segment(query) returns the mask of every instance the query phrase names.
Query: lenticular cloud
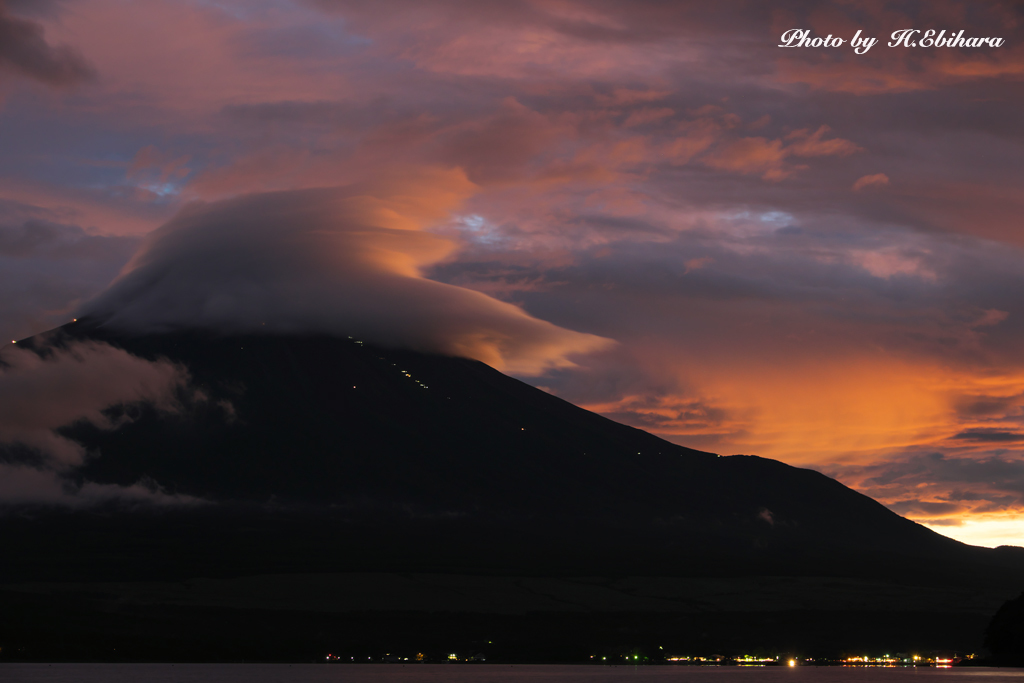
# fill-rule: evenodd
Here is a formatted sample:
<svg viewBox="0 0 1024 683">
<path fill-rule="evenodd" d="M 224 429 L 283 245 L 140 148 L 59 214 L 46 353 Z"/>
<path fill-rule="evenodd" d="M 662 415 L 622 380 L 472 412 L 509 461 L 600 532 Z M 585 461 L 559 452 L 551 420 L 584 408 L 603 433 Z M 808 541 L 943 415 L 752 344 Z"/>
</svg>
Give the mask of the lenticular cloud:
<svg viewBox="0 0 1024 683">
<path fill-rule="evenodd" d="M 139 333 L 195 328 L 231 333 L 267 332 L 344 334 L 386 345 L 472 357 L 509 372 L 535 374 L 551 367 L 570 365 L 569 355 L 592 351 L 610 344 L 610 340 L 561 328 L 479 292 L 426 279 L 420 269 L 448 255 L 457 246 L 449 240 L 418 229 L 424 202 L 407 194 L 375 196 L 362 188 L 332 188 L 255 194 L 218 202 L 193 204 L 153 233 L 111 287 L 85 307 L 84 313 L 103 319 L 111 327 Z"/>
</svg>

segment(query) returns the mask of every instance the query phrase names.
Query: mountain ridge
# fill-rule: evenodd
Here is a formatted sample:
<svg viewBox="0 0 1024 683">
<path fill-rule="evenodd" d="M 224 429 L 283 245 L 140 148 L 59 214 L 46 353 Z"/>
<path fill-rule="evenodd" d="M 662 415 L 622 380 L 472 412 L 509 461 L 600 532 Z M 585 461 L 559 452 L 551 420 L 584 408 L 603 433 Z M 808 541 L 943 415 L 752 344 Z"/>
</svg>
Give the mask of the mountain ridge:
<svg viewBox="0 0 1024 683">
<path fill-rule="evenodd" d="M 68 487 L 142 485 L 189 503 L 165 505 L 113 500 L 89 506 L 7 505 L 0 512 L 0 638 L 42 658 L 105 659 L 112 639 L 133 657 L 163 660 L 254 658 L 300 659 L 356 642 L 366 652 L 477 642 L 487 632 L 506 643 L 494 655 L 517 661 L 560 661 L 624 641 L 695 643 L 711 652 L 736 647 L 842 647 L 886 643 L 885 647 L 976 647 L 992 607 L 1020 592 L 1024 552 L 968 546 L 920 526 L 819 472 L 749 455 L 723 456 L 689 449 L 596 415 L 473 360 L 379 347 L 330 336 L 224 335 L 192 331 L 130 336 L 84 319 L 17 344 L 46 358 L 84 344 L 107 344 L 148 361 L 167 360 L 189 373 L 172 411 L 140 402 L 110 407 L 104 427 L 83 419 L 57 431 L 85 449 L 84 461 L 62 477 Z M 4 462 L 39 463 L 31 449 L 5 447 Z M 619 586 L 605 597 L 580 598 L 588 586 Z M 545 600 L 528 598 L 543 585 Z M 309 611 L 318 593 L 324 608 Z"/>
<path fill-rule="evenodd" d="M 107 431 L 85 421 L 61 429 L 61 434 L 84 445 L 91 455 L 77 473 L 78 481 L 130 486 L 146 479 L 169 492 L 217 502 L 331 505 L 384 509 L 397 506 L 415 514 L 529 519 L 546 515 L 582 519 L 659 521 L 669 529 L 712 522 L 745 528 L 748 537 L 793 535 L 800 528 L 820 526 L 822 513 L 845 543 L 868 541 L 865 523 L 887 524 L 906 537 L 870 541 L 907 551 L 909 545 L 958 547 L 962 544 L 929 531 L 819 473 L 756 456 L 721 456 L 680 446 L 590 412 L 472 360 L 370 346 L 356 340 L 323 336 L 223 335 L 189 332 L 135 336 L 111 332 L 87 319 L 19 344 L 40 353 L 79 341 L 102 341 L 151 361 L 162 357 L 187 367 L 193 387 L 205 395 L 175 415 L 144 409 L 117 429 Z M 841 514 L 826 514 L 839 498 L 850 508 Z"/>
</svg>

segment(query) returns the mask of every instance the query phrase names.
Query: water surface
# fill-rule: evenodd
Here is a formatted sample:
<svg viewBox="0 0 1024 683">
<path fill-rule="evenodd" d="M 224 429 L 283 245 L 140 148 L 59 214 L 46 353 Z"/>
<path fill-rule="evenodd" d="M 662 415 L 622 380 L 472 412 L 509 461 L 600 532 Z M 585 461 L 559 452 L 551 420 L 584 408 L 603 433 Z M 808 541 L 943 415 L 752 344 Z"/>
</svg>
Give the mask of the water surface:
<svg viewBox="0 0 1024 683">
<path fill-rule="evenodd" d="M 520 665 L 435 665 L 267 664 L 0 664 L 0 683 L 367 683 L 554 683 L 564 681 L 571 683 L 665 682 L 710 683 L 1024 683 L 1024 669 L 957 668 L 953 669 L 909 668 L 779 667 L 749 668 L 745 667 Z"/>
</svg>

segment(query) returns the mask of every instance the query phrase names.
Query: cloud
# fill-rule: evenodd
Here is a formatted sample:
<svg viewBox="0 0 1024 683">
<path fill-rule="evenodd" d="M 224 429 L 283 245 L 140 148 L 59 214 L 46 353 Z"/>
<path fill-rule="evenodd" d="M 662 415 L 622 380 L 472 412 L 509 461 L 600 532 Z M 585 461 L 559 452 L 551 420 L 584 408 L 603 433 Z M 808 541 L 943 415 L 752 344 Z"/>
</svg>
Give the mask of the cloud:
<svg viewBox="0 0 1024 683">
<path fill-rule="evenodd" d="M 785 139 L 791 143 L 785 148 L 788 154 L 803 157 L 830 156 L 845 156 L 865 150 L 850 141 L 839 138 L 825 139 L 825 135 L 832 129 L 826 125 L 821 125 L 812 134 L 809 129 L 796 130 L 788 134 Z"/>
<path fill-rule="evenodd" d="M 45 461 L 58 468 L 72 467 L 81 464 L 84 454 L 80 445 L 59 435 L 55 430 L 82 420 L 87 421 L 103 429 L 113 429 L 118 425 L 102 412 L 111 406 L 146 402 L 166 410 L 175 407 L 175 390 L 187 383 L 187 375 L 183 369 L 166 361 L 148 361 L 106 344 L 95 342 L 80 342 L 42 354 L 10 344 L 0 349 L 0 443 L 19 445 L 40 453 Z"/>
<path fill-rule="evenodd" d="M 75 50 L 67 46 L 52 46 L 46 42 L 43 27 L 37 23 L 9 15 L 6 3 L 0 0 L 0 69 L 8 69 L 51 86 L 66 86 L 91 81 L 96 77 L 94 68 Z"/>
<path fill-rule="evenodd" d="M 311 5 L 342 14 L 355 25 L 356 30 L 369 32 L 383 39 L 384 49 L 395 50 L 422 70 L 450 74 L 525 79 L 573 73 L 586 77 L 602 77 L 611 74 L 628 75 L 668 66 L 696 51 L 676 31 L 699 13 L 688 7 L 674 8 L 660 2 L 599 4 L 510 2 L 483 5 L 462 0 L 417 3 L 399 2 L 400 11 L 385 13 L 374 11 L 361 3 L 331 0 L 306 0 Z"/>
<path fill-rule="evenodd" d="M 857 488 L 902 514 L 934 520 L 944 517 L 968 518 L 974 515 L 1002 515 L 1019 513 L 1024 501 L 1024 459 L 1019 452 L 1005 452 L 1001 454 L 953 455 L 938 451 L 916 449 L 904 454 L 895 454 L 868 464 L 837 464 L 825 468 L 826 472 Z"/>
<path fill-rule="evenodd" d="M 881 502 L 894 511 L 945 534 L 969 543 L 991 546 L 1003 544 L 1024 545 L 1021 522 L 1024 505 L 1024 460 L 1023 453 L 998 447 L 990 453 L 956 454 L 917 448 L 901 453 L 891 453 L 868 464 L 851 462 L 817 468 Z"/>
<path fill-rule="evenodd" d="M 502 227 L 514 222 L 495 220 L 497 233 L 508 242 L 492 247 L 481 241 L 473 251 L 434 267 L 432 277 L 520 302 L 528 312 L 559 325 L 588 330 L 620 341 L 617 352 L 580 358 L 580 368 L 545 378 L 545 386 L 568 400 L 680 443 L 727 453 L 756 453 L 806 465 L 851 458 L 866 462 L 909 444 L 934 442 L 1018 410 L 1023 380 L 1019 355 L 1021 306 L 1010 294 L 1020 285 L 1019 254 L 1002 246 L 942 240 L 893 227 L 875 226 L 870 232 L 836 217 L 750 211 L 706 212 L 674 232 L 658 230 L 657 214 L 615 223 L 605 217 L 574 210 L 571 223 L 605 239 L 585 248 L 576 243 L 572 251 L 521 248 L 535 239 Z M 845 181 L 836 194 L 848 196 Z"/>
<path fill-rule="evenodd" d="M 762 173 L 765 180 L 782 180 L 803 166 L 785 166 L 784 161 L 790 157 L 847 156 L 863 149 L 850 141 L 840 138 L 823 139 L 830 129 L 827 125 L 822 125 L 812 134 L 809 129 L 796 130 L 786 136 L 784 141 L 780 139 L 769 140 L 763 137 L 744 137 L 720 146 L 702 160 L 712 168 L 743 173 Z"/>
<path fill-rule="evenodd" d="M 889 184 L 889 177 L 883 173 L 877 173 L 879 174 L 866 175 L 861 177 L 853 184 L 852 189 L 854 191 L 859 191 L 866 187 L 877 185 L 885 185 Z"/>
<path fill-rule="evenodd" d="M 236 332 L 321 332 L 349 335 L 377 343 L 472 357 L 509 372 L 533 375 L 551 367 L 571 365 L 570 356 L 606 347 L 609 340 L 560 328 L 479 292 L 425 279 L 420 270 L 450 255 L 458 246 L 448 239 L 418 229 L 441 215 L 473 186 L 458 172 L 437 172 L 420 178 L 349 187 L 264 193 L 186 207 L 175 219 L 153 233 L 112 287 L 84 307 L 83 313 L 101 318 L 107 325 L 140 333 L 182 328 L 203 328 Z"/>
<path fill-rule="evenodd" d="M 0 209 L 0 258 L 21 259 L 43 258 L 73 260 L 93 258 L 115 261 L 121 257 L 126 249 L 131 250 L 138 241 L 132 238 L 91 235 L 80 227 L 41 220 L 30 219 L 20 223 L 5 224 Z"/>
<path fill-rule="evenodd" d="M 181 179 L 189 173 L 189 169 L 185 165 L 189 159 L 188 155 L 172 159 L 165 158 L 155 146 L 150 145 L 141 149 L 136 155 L 126 173 L 128 179 L 147 181 L 158 187 L 166 185 L 170 181 Z"/>
<path fill-rule="evenodd" d="M 879 38 L 879 43 L 866 54 L 856 56 L 852 50 L 835 51 L 784 49 L 778 57 L 776 78 L 783 83 L 799 83 L 824 91 L 869 96 L 885 93 L 909 93 L 944 87 L 971 80 L 1019 78 L 1024 71 L 1024 52 L 1019 44 L 1005 44 L 999 49 L 911 48 L 886 48 L 890 33 L 898 28 L 913 27 L 920 30 L 915 39 L 924 38 L 930 29 L 932 37 L 941 30 L 948 36 L 964 29 L 964 36 L 1008 36 L 1021 25 L 1019 5 L 1011 0 L 995 0 L 981 5 L 964 0 L 947 0 L 917 5 L 902 3 L 782 3 L 774 14 L 772 28 L 775 35 L 795 26 L 809 28 L 816 37 L 831 34 L 848 38 L 859 29 L 867 36 Z"/>
<path fill-rule="evenodd" d="M 962 440 L 987 443 L 1004 443 L 1024 441 L 1024 434 L 1015 432 L 992 428 L 972 428 L 958 433 L 951 438 L 957 440 Z"/>
<path fill-rule="evenodd" d="M 104 343 L 92 342 L 75 342 L 66 346 L 54 346 L 38 352 L 10 344 L 0 350 L 0 506 L 47 504 L 78 507 L 109 501 L 167 504 L 195 503 L 197 499 L 169 495 L 154 481 L 141 481 L 128 487 L 76 480 L 72 475 L 86 458 L 83 446 L 59 433 L 61 429 L 84 421 L 104 430 L 115 430 L 128 419 L 121 411 L 118 418 L 111 417 L 110 408 L 142 404 L 153 405 L 157 410 L 173 411 L 178 409 L 178 394 L 188 385 L 188 374 L 184 369 L 165 360 L 147 361 Z"/>
<path fill-rule="evenodd" d="M 38 333 L 69 321 L 78 305 L 103 290 L 117 274 L 137 247 L 139 241 L 134 238 L 92 234 L 78 226 L 55 221 L 55 212 L 28 205 L 20 205 L 0 199 L 0 335 L 0 339 L 10 340 Z"/>
<path fill-rule="evenodd" d="M 676 112 L 669 108 L 653 108 L 645 107 L 634 111 L 627 117 L 623 123 L 623 127 L 631 127 L 659 121 L 662 119 L 673 116 Z"/>
<path fill-rule="evenodd" d="M 144 481 L 128 486 L 102 484 L 86 481 L 79 485 L 53 471 L 43 470 L 25 466 L 0 464 L 0 513 L 6 508 L 42 505 L 82 508 L 112 502 L 122 505 L 187 505 L 204 504 L 204 500 L 181 494 L 168 494 L 156 482 Z"/>
<path fill-rule="evenodd" d="M 684 262 L 685 267 L 684 274 L 706 267 L 714 263 L 714 258 L 707 256 L 703 257 L 699 257 L 688 259 Z"/>
<path fill-rule="evenodd" d="M 919 517 L 923 516 L 927 517 L 945 515 L 960 515 L 969 510 L 965 506 L 948 502 L 934 502 L 914 500 L 906 500 L 888 504 L 888 507 L 899 514 L 906 516 Z M 955 524 L 957 520 L 950 520 L 950 524 Z"/>
</svg>

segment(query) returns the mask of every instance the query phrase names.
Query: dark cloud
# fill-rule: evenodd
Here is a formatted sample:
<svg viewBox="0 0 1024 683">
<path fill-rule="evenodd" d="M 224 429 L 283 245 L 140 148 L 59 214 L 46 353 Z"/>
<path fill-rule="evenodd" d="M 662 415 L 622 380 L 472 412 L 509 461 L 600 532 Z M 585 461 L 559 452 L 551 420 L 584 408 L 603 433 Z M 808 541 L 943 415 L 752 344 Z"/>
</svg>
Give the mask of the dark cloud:
<svg viewBox="0 0 1024 683">
<path fill-rule="evenodd" d="M 972 428 L 959 433 L 953 436 L 952 439 L 988 443 L 1007 443 L 1024 441 L 1024 434 L 1003 430 L 991 428 Z"/>
<path fill-rule="evenodd" d="M 954 403 L 955 408 L 960 415 L 966 418 L 985 418 L 1016 417 L 1024 404 L 1024 395 L 1017 394 L 1010 396 L 968 396 L 962 397 Z"/>
<path fill-rule="evenodd" d="M 115 263 L 119 261 L 123 263 L 138 244 L 138 239 L 130 237 L 94 235 L 88 233 L 80 227 L 36 220 L 29 220 L 19 224 L 4 224 L 0 217 L 0 258 L 19 259 L 45 258 L 52 259 L 84 260 L 97 259 Z"/>
<path fill-rule="evenodd" d="M 12 16 L 6 2 L 0 0 L 0 68 L 7 68 L 28 77 L 53 86 L 66 86 L 91 81 L 96 77 L 95 69 L 73 48 L 66 46 L 51 46 L 45 39 L 43 27 L 38 23 Z"/>
<path fill-rule="evenodd" d="M 977 515 L 1015 513 L 1024 503 L 1024 456 L 1019 452 L 1005 452 L 1001 454 L 949 455 L 938 451 L 894 457 L 866 465 L 828 466 L 824 470 L 879 500 L 898 513 L 921 519 L 930 524 L 944 518 L 950 523 L 959 524 Z"/>
<path fill-rule="evenodd" d="M 738 354 L 843 353 L 868 345 L 915 358 L 926 356 L 966 365 L 1015 363 L 1017 331 L 1005 329 L 1009 321 L 1024 318 L 1024 307 L 1004 294 L 1024 285 L 1016 265 L 1019 253 L 994 246 L 978 247 L 980 254 L 955 243 L 926 242 L 905 230 L 842 233 L 815 229 L 814 222 L 798 233 L 776 230 L 777 220 L 798 220 L 748 212 L 746 216 L 718 220 L 717 230 L 686 230 L 669 239 L 636 240 L 637 230 L 590 249 L 577 251 L 572 263 L 545 264 L 527 251 L 511 256 L 501 248 L 485 249 L 432 270 L 433 277 L 514 298 L 539 316 L 622 339 L 645 335 L 672 339 L 696 355 L 728 349 Z M 772 333 L 755 339 L 739 333 L 739 328 L 753 326 Z M 817 340 L 810 346 L 801 331 L 812 327 Z M 989 404 L 966 398 L 976 412 Z"/>
<path fill-rule="evenodd" d="M 915 455 L 906 459 L 872 464 L 860 469 L 869 477 L 864 481 L 869 485 L 887 485 L 898 481 L 909 487 L 921 482 L 933 482 L 954 483 L 962 485 L 973 484 L 984 484 L 1017 494 L 1024 494 L 1024 459 L 1000 457 L 977 458 L 969 457 L 951 457 L 939 452 Z"/>
<path fill-rule="evenodd" d="M 939 502 L 933 502 L 913 500 L 909 500 L 889 503 L 887 507 L 901 515 L 910 515 L 920 517 L 927 517 L 967 512 L 967 508 L 963 506 L 955 503 Z"/>
<path fill-rule="evenodd" d="M 78 305 L 99 292 L 113 280 L 138 246 L 138 238 L 90 234 L 78 226 L 59 223 L 47 219 L 49 213 L 36 207 L 0 202 L 0 328 L 0 333 L 8 340 L 25 337 L 69 321 Z"/>
</svg>

